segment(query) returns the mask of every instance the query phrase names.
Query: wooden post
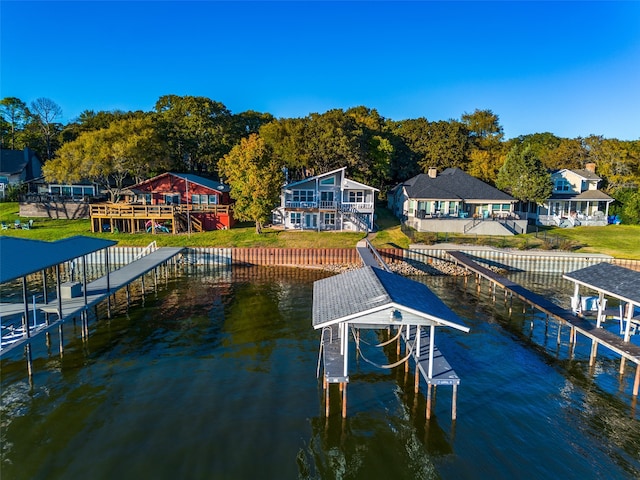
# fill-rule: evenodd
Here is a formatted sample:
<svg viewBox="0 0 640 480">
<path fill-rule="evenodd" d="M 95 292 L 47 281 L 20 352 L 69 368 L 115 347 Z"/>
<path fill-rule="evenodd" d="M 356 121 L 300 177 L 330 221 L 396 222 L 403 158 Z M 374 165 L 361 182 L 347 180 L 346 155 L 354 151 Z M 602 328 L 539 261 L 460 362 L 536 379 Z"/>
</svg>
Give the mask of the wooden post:
<svg viewBox="0 0 640 480">
<path fill-rule="evenodd" d="M 325 416 L 329 418 L 330 408 L 330 386 L 328 383 L 325 393 Z"/>
<path fill-rule="evenodd" d="M 432 388 L 432 384 L 428 382 L 427 389 L 426 410 L 426 418 L 429 420 L 431 417 L 431 402 Z"/>
<path fill-rule="evenodd" d="M 63 341 L 63 333 L 62 322 L 60 322 L 58 326 L 59 342 L 59 347 L 60 357 L 63 357 L 64 350 Z"/>
<path fill-rule="evenodd" d="M 594 366 L 596 357 L 597 353 L 598 343 L 594 338 L 592 341 L 591 356 L 590 354 L 589 366 Z"/>
<path fill-rule="evenodd" d="M 30 343 L 26 343 L 25 348 L 25 354 L 27 363 L 28 375 L 30 382 L 31 382 L 33 375 L 33 367 L 31 349 L 31 345 Z"/>
<path fill-rule="evenodd" d="M 637 397 L 639 392 L 640 386 L 640 362 L 636 367 L 636 371 L 633 389 L 633 397 Z"/>
<path fill-rule="evenodd" d="M 342 418 L 346 418 L 347 408 L 347 382 L 343 382 L 342 395 Z"/>
<path fill-rule="evenodd" d="M 620 368 L 619 372 L 621 375 L 624 374 L 624 371 L 626 363 L 626 359 L 625 357 L 621 357 Z"/>
<path fill-rule="evenodd" d="M 456 420 L 457 418 L 457 389 L 458 385 L 454 384 L 453 386 L 452 397 L 452 420 Z"/>
</svg>

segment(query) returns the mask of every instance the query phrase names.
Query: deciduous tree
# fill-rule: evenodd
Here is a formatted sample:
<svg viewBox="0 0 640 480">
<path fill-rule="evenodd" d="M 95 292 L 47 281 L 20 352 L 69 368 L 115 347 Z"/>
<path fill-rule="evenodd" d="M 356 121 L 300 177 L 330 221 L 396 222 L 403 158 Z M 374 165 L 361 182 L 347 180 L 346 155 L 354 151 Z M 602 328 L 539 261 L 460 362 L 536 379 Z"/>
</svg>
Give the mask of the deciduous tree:
<svg viewBox="0 0 640 480">
<path fill-rule="evenodd" d="M 244 138 L 235 147 L 218 162 L 218 170 L 222 179 L 230 185 L 230 195 L 235 200 L 234 209 L 234 215 L 238 220 L 255 221 L 256 233 L 260 234 L 264 223 L 269 219 L 271 212 L 277 204 L 284 177 L 281 167 L 273 157 L 271 150 L 257 134 L 251 134 L 248 138 Z"/>
<path fill-rule="evenodd" d="M 14 97 L 5 97 L 0 102 L 0 113 L 8 128 L 10 143 L 5 142 L 5 136 L 3 133 L 2 142 L 3 148 L 8 148 L 4 145 L 8 143 L 10 149 L 16 149 L 16 136 L 19 131 L 21 131 L 28 118 L 29 114 L 26 104 L 18 98 Z"/>
<path fill-rule="evenodd" d="M 229 152 L 238 137 L 234 133 L 234 127 L 230 111 L 221 103 L 205 97 L 168 95 L 160 97 L 155 106 L 158 130 L 160 135 L 168 145 L 171 158 L 175 168 L 188 171 L 196 171 L 214 170 L 219 159 Z"/>
<path fill-rule="evenodd" d="M 39 127 L 46 146 L 46 158 L 51 160 L 53 151 L 52 146 L 52 140 L 57 131 L 61 129 L 56 120 L 62 116 L 62 108 L 52 100 L 47 98 L 41 97 L 31 102 L 31 112 Z"/>
<path fill-rule="evenodd" d="M 498 174 L 496 183 L 498 188 L 508 191 L 512 196 L 521 201 L 529 201 L 541 204 L 544 200 L 548 199 L 552 192 L 552 186 L 551 177 L 542 164 L 540 160 L 530 146 L 522 147 L 516 144 L 509 152 L 506 157 L 505 161 Z"/>
<path fill-rule="evenodd" d="M 62 146 L 54 159 L 46 163 L 43 168 L 45 178 L 49 181 L 71 183 L 86 179 L 94 181 L 111 194 L 111 201 L 117 201 L 124 186 L 125 178 L 130 177 L 135 181 L 141 181 L 152 173 L 157 173 L 167 167 L 168 163 L 161 141 L 157 138 L 151 119 L 147 117 L 121 120 L 112 123 L 108 128 L 82 133 L 77 139 Z"/>
</svg>

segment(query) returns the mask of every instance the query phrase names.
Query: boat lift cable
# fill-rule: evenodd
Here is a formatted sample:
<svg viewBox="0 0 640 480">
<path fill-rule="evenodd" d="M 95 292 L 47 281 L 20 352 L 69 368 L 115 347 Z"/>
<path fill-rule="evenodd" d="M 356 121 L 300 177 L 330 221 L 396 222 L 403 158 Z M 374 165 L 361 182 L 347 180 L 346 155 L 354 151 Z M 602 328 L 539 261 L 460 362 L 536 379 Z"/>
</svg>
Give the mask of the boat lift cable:
<svg viewBox="0 0 640 480">
<path fill-rule="evenodd" d="M 394 337 L 387 341 L 374 345 L 361 339 L 360 341 L 368 345 L 371 345 L 375 347 L 383 347 L 391 343 L 392 343 L 398 339 L 402 332 L 402 328 L 398 328 L 398 334 Z"/>
<path fill-rule="evenodd" d="M 416 336 L 412 345 L 407 342 L 407 347 L 408 351 L 407 355 L 403 358 L 396 362 L 391 364 L 385 365 L 378 364 L 368 359 L 364 356 L 360 347 L 360 341 L 355 334 L 355 332 L 352 332 L 355 339 L 356 347 L 362 358 L 364 360 L 368 363 L 379 368 L 386 369 L 391 369 L 396 367 L 404 363 L 409 359 L 412 354 L 417 342 L 418 337 Z"/>
</svg>

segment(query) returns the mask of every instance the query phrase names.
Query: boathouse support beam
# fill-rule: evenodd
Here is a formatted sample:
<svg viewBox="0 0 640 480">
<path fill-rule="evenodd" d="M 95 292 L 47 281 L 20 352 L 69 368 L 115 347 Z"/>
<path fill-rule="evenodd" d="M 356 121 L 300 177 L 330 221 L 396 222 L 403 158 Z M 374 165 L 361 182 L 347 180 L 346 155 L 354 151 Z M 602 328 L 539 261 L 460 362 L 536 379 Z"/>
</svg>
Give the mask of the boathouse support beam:
<svg viewBox="0 0 640 480">
<path fill-rule="evenodd" d="M 434 349 L 435 343 L 434 339 L 435 335 L 435 325 L 430 325 L 429 346 L 429 353 L 428 376 L 430 381 L 433 377 L 433 365 Z"/>
</svg>

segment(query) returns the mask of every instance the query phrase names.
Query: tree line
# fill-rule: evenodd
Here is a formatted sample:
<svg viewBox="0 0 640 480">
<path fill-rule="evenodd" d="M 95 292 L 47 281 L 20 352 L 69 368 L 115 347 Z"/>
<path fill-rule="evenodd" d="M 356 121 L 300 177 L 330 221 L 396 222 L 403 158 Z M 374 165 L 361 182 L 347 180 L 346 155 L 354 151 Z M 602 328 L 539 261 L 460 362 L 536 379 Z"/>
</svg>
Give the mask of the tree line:
<svg viewBox="0 0 640 480">
<path fill-rule="evenodd" d="M 245 177 L 250 164 L 253 173 L 271 181 L 280 181 L 277 171 L 286 172 L 287 180 L 292 181 L 346 166 L 348 177 L 380 189 L 383 197 L 389 188 L 429 168 L 457 167 L 486 182 L 508 191 L 519 200 L 540 202 L 550 195 L 550 170 L 584 168 L 586 163 L 595 162 L 603 190 L 620 202 L 619 208 L 625 223 L 640 223 L 640 140 L 625 141 L 594 135 L 583 138 L 562 138 L 546 132 L 505 139 L 498 115 L 489 110 L 476 110 L 457 119 L 430 121 L 426 118 L 395 120 L 382 117 L 376 110 L 363 106 L 311 114 L 301 118 L 275 118 L 272 114 L 250 111 L 234 114 L 223 104 L 205 97 L 167 95 L 160 97 L 151 111 L 83 111 L 78 118 L 66 124 L 58 122 L 63 112 L 54 101 L 42 97 L 28 104 L 19 99 L 8 97 L 1 100 L 0 134 L 3 148 L 21 149 L 28 145 L 45 160 L 45 174 L 50 179 L 66 183 L 90 178 L 108 189 L 115 199 L 127 179 L 139 181 L 164 171 L 191 172 L 227 180 L 232 188 Z"/>
</svg>

